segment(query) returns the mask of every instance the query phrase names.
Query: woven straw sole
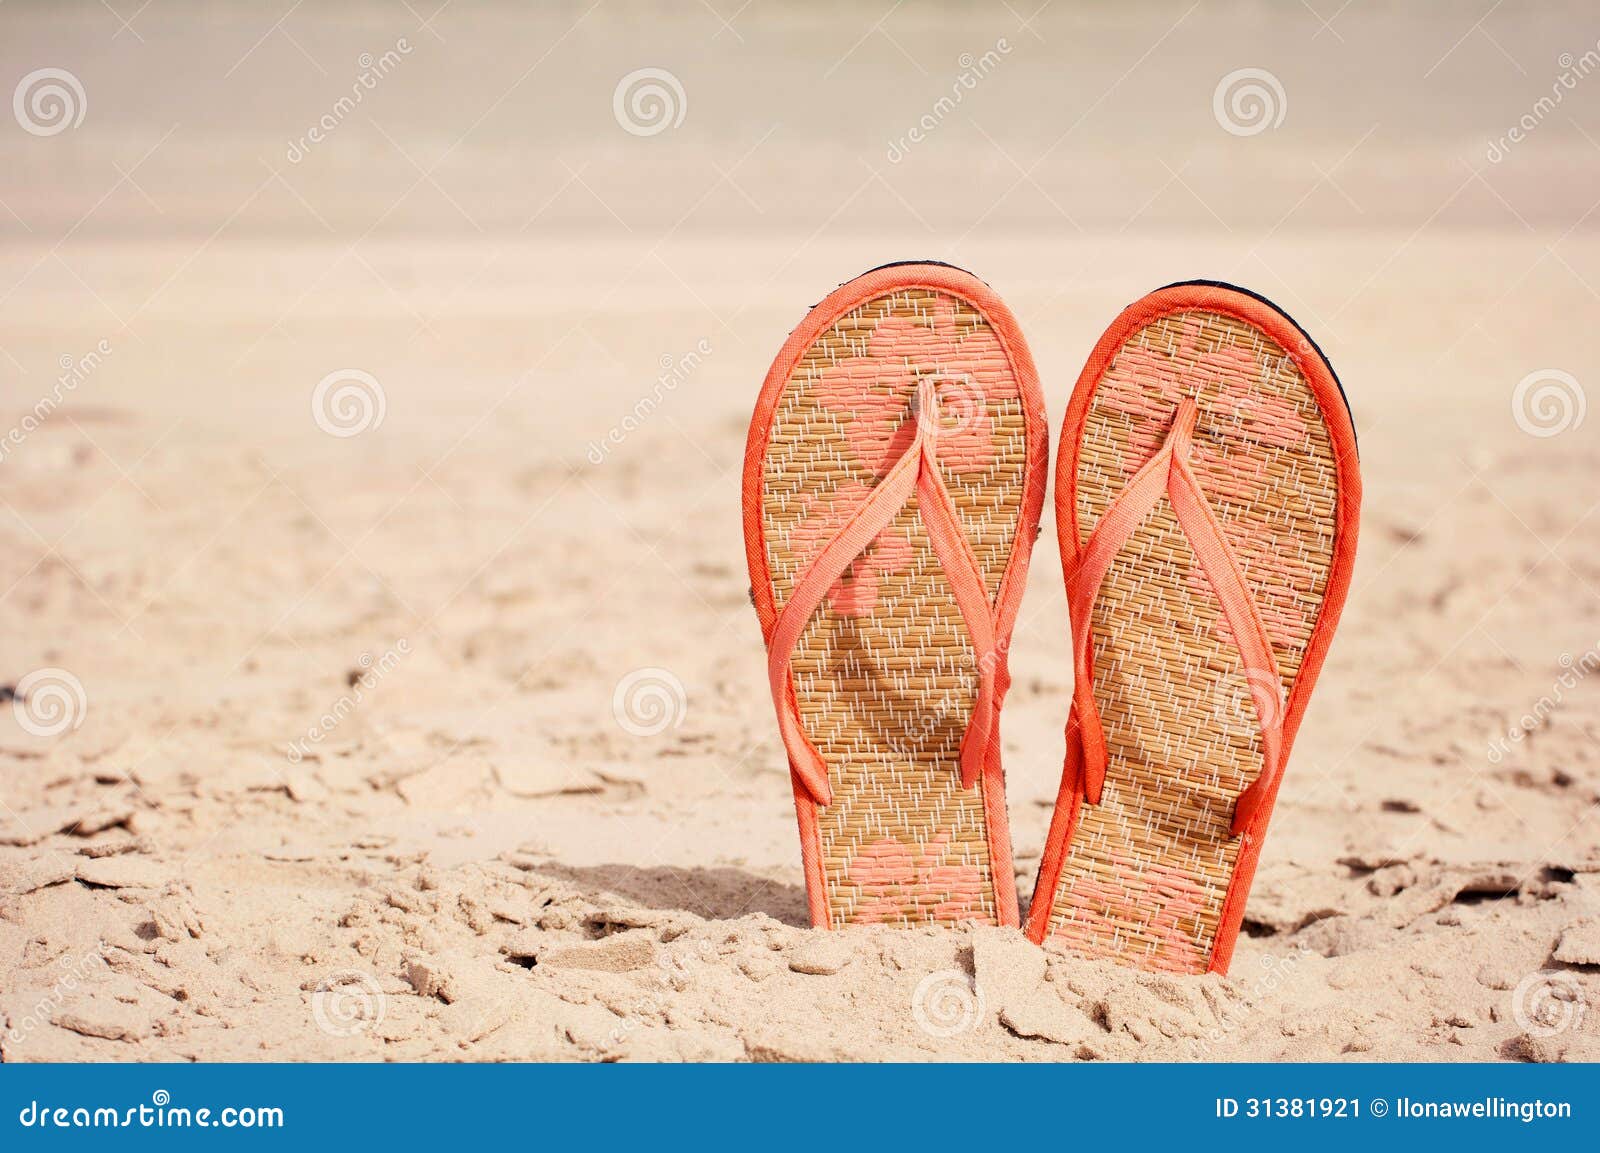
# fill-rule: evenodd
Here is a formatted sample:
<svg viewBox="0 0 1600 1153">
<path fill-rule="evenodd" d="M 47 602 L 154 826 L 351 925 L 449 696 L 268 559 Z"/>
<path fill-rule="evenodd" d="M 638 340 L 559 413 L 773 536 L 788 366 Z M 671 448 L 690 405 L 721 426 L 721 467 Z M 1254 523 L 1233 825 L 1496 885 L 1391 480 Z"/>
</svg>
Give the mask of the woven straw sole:
<svg viewBox="0 0 1600 1153">
<path fill-rule="evenodd" d="M 998 780 L 962 789 L 958 755 L 975 703 L 977 667 L 961 616 L 913 500 L 856 563 L 805 628 L 793 657 L 793 682 L 801 725 L 827 763 L 833 803 L 819 807 L 797 790 L 813 920 L 820 924 L 1017 923 L 1009 844 Z M 994 604 L 1020 546 L 1031 547 L 1042 491 L 1043 413 L 1028 414 L 1011 357 L 983 311 L 946 290 L 898 282 L 929 280 L 927 265 L 869 273 L 887 286 L 839 315 L 803 347 L 782 380 L 762 442 L 753 428 L 751 451 L 758 453 L 758 546 L 751 558 L 759 610 L 763 592 L 780 611 L 805 566 L 877 482 L 880 453 L 907 419 L 919 375 L 947 376 L 958 401 L 941 421 L 941 443 L 951 447 L 940 469 Z M 927 352 L 933 332 L 945 343 L 943 357 Z M 1026 495 L 1030 482 L 1036 490 L 1029 522 Z M 931 280 L 966 277 L 946 269 Z"/>
<path fill-rule="evenodd" d="M 1043 862 L 1029 930 L 1074 952 L 1155 970 L 1190 972 L 1226 967 L 1238 916 L 1223 925 L 1239 878 L 1247 889 L 1262 829 L 1237 838 L 1229 832 L 1235 799 L 1262 771 L 1256 704 L 1225 619 L 1170 505 L 1164 499 L 1117 554 L 1092 610 L 1094 694 L 1105 730 L 1109 761 L 1100 805 L 1086 805 L 1065 782 L 1051 841 L 1071 840 Z M 1081 426 L 1070 475 L 1058 475 L 1060 530 L 1084 544 L 1129 477 L 1165 440 L 1178 399 L 1192 395 L 1200 408 L 1193 465 L 1262 613 L 1294 715 L 1285 728 L 1285 749 L 1311 684 L 1295 692 L 1337 568 L 1341 604 L 1349 566 L 1336 547 L 1341 525 L 1340 471 L 1326 398 L 1320 404 L 1306 369 L 1333 375 L 1309 341 L 1296 337 L 1293 355 L 1252 321 L 1204 307 L 1156 315 L 1126 336 L 1097 380 Z M 1331 417 L 1349 427 L 1343 408 Z M 1241 852 L 1250 857 L 1241 879 Z"/>
</svg>

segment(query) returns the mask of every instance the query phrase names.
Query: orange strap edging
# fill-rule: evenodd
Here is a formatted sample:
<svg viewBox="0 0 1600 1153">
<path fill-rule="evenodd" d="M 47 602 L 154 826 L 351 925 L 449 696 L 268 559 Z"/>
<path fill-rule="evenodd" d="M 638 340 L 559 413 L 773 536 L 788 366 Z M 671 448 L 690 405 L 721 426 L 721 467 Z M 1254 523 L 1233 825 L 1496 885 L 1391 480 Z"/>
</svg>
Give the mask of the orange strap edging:
<svg viewBox="0 0 1600 1153">
<path fill-rule="evenodd" d="M 1137 471 L 1098 522 L 1067 581 L 1074 653 L 1074 697 L 1067 728 L 1067 773 L 1077 775 L 1085 800 L 1099 805 L 1109 756 L 1104 731 L 1093 694 L 1091 623 L 1093 603 L 1113 561 L 1137 527 L 1166 495 L 1210 585 L 1217 595 L 1245 667 L 1245 678 L 1257 712 L 1263 755 L 1263 771 L 1237 798 L 1230 830 L 1235 837 L 1244 831 L 1282 768 L 1282 682 L 1263 619 L 1235 557 L 1188 461 L 1198 410 L 1193 398 L 1184 398 L 1178 406 L 1171 429 L 1161 449 Z"/>
<path fill-rule="evenodd" d="M 994 623 L 979 566 L 939 472 L 936 456 L 939 414 L 936 382 L 920 380 L 912 409 L 916 437 L 863 504 L 800 576 L 775 622 L 768 652 L 769 682 L 781 734 L 793 770 L 817 804 L 832 803 L 825 760 L 801 728 L 792 681 L 792 656 L 802 633 L 831 588 L 914 496 L 937 558 L 952 589 L 977 658 L 979 695 L 959 754 L 963 788 L 976 784 L 988 755 L 996 705 L 996 680 L 1004 675 L 1003 655 L 997 650 Z"/>
</svg>

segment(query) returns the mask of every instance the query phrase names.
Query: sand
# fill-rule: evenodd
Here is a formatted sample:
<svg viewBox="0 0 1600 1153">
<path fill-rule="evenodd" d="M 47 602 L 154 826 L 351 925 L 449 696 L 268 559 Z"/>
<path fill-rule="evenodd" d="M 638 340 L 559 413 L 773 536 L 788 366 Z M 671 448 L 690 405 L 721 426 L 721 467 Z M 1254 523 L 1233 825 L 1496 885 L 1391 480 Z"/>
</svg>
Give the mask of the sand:
<svg viewBox="0 0 1600 1153">
<path fill-rule="evenodd" d="M 19 432 L 0 453 L 0 604 L 6 611 L 0 756 L 0 1060 L 1600 1059 L 1600 454 L 1600 421 L 1513 406 L 1525 378 L 1580 403 L 1594 383 L 1600 82 L 1586 79 L 1497 164 L 1485 152 L 1594 39 L 1578 5 L 1467 16 L 1444 4 L 1399 16 L 1157 4 L 1022 16 L 949 4 L 895 11 L 880 27 L 850 7 L 681 14 L 610 1 L 533 16 L 457 2 L 435 18 L 356 7 L 334 14 L 147 9 L 126 30 L 102 7 L 0 9 L 0 77 L 67 67 L 88 94 L 83 124 L 43 137 L 0 126 L 0 425 Z M 1029 336 L 1055 422 L 1092 341 L 1125 302 L 1174 278 L 1230 278 L 1277 298 L 1320 339 L 1345 381 L 1360 437 L 1367 498 L 1354 591 L 1289 768 L 1231 976 L 1154 977 L 1031 947 L 1013 930 L 807 930 L 787 776 L 771 717 L 739 535 L 737 468 L 754 391 L 785 333 L 830 287 L 880 260 L 931 255 L 975 269 L 1009 300 Z M 1016 636 L 1004 733 L 1020 892 L 1027 898 L 1057 784 L 1071 673 L 1061 575 L 1048 516 Z M 673 70 L 687 94 L 685 121 L 650 137 L 623 132 L 611 110 L 617 80 L 649 65 Z M 1217 79 L 1241 66 L 1270 67 L 1288 94 L 1282 126 L 1235 137 L 1212 117 Z M 288 149 L 401 36 L 413 49 L 298 162 Z M 886 152 L 1002 36 L 1012 50 L 897 163 Z M 312 408 L 328 378 L 366 392 L 372 409 Z"/>
</svg>

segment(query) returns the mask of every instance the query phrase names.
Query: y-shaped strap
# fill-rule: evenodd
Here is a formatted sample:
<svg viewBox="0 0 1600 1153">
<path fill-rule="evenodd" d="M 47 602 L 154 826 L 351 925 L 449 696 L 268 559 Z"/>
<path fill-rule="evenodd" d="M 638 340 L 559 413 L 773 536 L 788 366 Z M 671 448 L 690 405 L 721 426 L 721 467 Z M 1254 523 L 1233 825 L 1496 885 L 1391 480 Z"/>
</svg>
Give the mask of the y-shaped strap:
<svg viewBox="0 0 1600 1153">
<path fill-rule="evenodd" d="M 1281 679 L 1263 619 L 1235 557 L 1188 461 L 1198 410 L 1192 398 L 1179 403 L 1166 443 L 1133 477 L 1101 517 L 1067 579 L 1075 664 L 1074 702 L 1067 730 L 1069 772 L 1076 763 L 1086 801 L 1099 804 L 1108 758 L 1105 736 L 1093 693 L 1090 627 L 1094 602 L 1110 565 L 1134 531 L 1166 495 L 1209 584 L 1217 594 L 1241 658 L 1259 722 L 1263 771 L 1237 798 L 1230 831 L 1237 836 L 1247 827 L 1282 768 L 1282 719 Z"/>
<path fill-rule="evenodd" d="M 818 805 L 832 803 L 825 760 L 801 729 L 791 675 L 792 656 L 802 633 L 832 587 L 854 562 L 891 523 L 913 496 L 944 575 L 952 589 L 978 663 L 978 694 L 969 728 L 963 740 L 960 759 L 963 788 L 976 783 L 988 753 L 996 706 L 996 678 L 1004 676 L 1004 654 L 997 653 L 993 615 L 981 572 L 937 465 L 938 401 L 935 381 L 920 380 L 915 398 L 916 435 L 910 445 L 862 505 L 798 578 L 776 621 L 769 644 L 769 680 L 780 729 L 793 771 Z"/>
</svg>

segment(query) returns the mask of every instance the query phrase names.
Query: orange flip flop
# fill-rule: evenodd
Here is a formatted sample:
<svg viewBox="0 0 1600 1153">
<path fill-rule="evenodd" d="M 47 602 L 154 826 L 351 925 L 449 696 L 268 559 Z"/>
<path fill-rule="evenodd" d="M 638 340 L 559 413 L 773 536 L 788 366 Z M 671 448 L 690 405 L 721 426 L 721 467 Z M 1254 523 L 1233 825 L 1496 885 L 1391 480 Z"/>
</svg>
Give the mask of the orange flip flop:
<svg viewBox="0 0 1600 1153">
<path fill-rule="evenodd" d="M 1356 546 L 1361 484 L 1353 423 L 1339 382 L 1321 351 L 1287 315 L 1260 297 L 1222 283 L 1190 282 L 1159 289 L 1125 310 L 1098 343 L 1080 377 L 1065 419 L 1056 479 L 1058 529 L 1072 622 L 1075 680 L 1063 779 L 1026 929 L 1031 939 L 1157 971 L 1226 972 L 1287 758 L 1346 598 Z"/>
<path fill-rule="evenodd" d="M 1000 757 L 999 716 L 1009 682 L 1006 658 L 1043 502 L 1047 465 L 1047 422 L 1034 366 L 1012 314 L 987 286 L 966 271 L 937 263 L 903 263 L 877 268 L 831 292 L 793 331 L 766 376 L 749 432 L 743 478 L 743 518 L 753 598 L 767 647 L 770 687 L 791 772 L 811 919 L 820 928 L 863 922 L 909 925 L 966 920 L 1016 926 L 1018 915 Z"/>
</svg>

